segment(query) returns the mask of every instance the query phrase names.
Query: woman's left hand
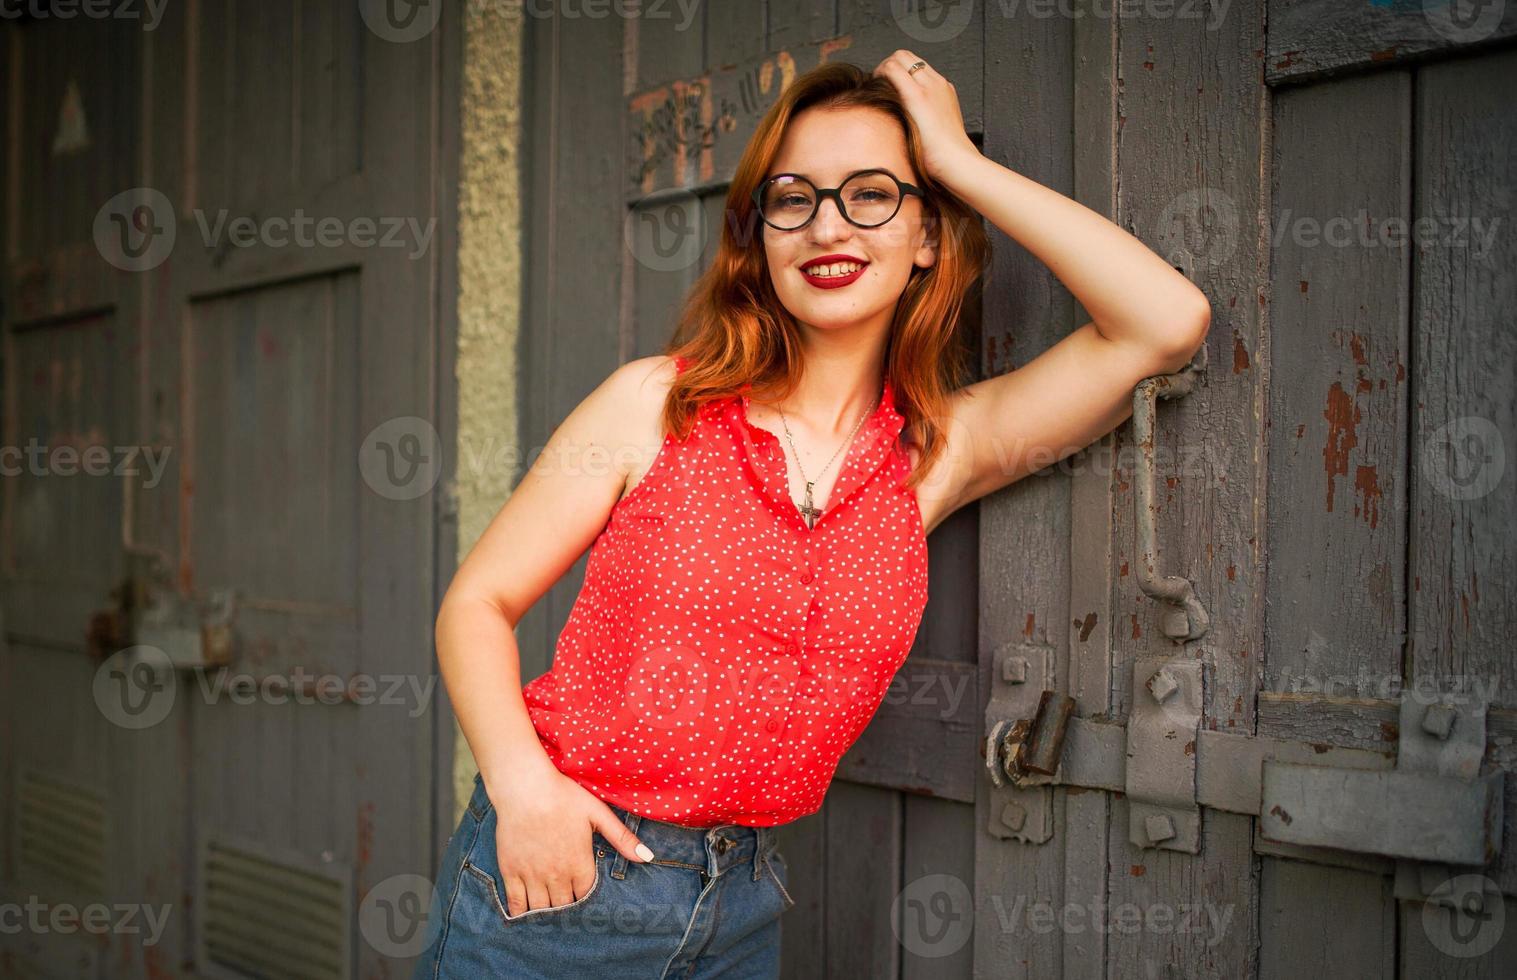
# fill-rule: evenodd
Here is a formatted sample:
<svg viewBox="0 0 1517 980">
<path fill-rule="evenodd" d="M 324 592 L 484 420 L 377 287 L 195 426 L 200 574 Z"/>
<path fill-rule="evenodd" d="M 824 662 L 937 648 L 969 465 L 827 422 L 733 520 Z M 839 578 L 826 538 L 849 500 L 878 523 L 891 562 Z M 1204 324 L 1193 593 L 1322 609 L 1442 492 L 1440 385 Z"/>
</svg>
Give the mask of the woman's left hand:
<svg viewBox="0 0 1517 980">
<path fill-rule="evenodd" d="M 909 71 L 910 66 L 922 59 L 907 49 L 898 49 L 880 63 L 874 73 L 890 80 L 897 89 L 919 135 L 924 167 L 935 180 L 943 181 L 950 167 L 967 155 L 979 155 L 979 151 L 966 134 L 955 86 L 929 65 L 914 72 Z"/>
</svg>

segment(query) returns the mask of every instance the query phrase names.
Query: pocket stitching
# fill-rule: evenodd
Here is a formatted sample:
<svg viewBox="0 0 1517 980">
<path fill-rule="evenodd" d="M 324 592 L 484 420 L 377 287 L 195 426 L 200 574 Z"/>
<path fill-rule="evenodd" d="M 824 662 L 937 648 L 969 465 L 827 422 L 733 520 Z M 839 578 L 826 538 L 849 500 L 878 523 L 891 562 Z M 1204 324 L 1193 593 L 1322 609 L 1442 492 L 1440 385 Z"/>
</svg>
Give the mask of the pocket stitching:
<svg viewBox="0 0 1517 980">
<path fill-rule="evenodd" d="M 769 873 L 770 878 L 779 889 L 783 898 L 787 903 L 787 909 L 795 906 L 796 902 L 780 880 L 771 863 L 770 855 L 765 855 L 764 860 L 765 866 Z"/>
<path fill-rule="evenodd" d="M 502 900 L 501 893 L 494 876 L 475 865 L 466 858 L 463 864 L 464 869 L 471 872 L 488 887 L 491 899 L 503 924 L 512 925 L 532 916 L 567 911 L 580 905 L 588 900 L 596 893 L 601 880 L 600 861 L 596 862 L 595 875 L 590 888 L 584 895 L 567 904 L 536 909 L 530 909 L 516 916 L 510 916 Z"/>
</svg>

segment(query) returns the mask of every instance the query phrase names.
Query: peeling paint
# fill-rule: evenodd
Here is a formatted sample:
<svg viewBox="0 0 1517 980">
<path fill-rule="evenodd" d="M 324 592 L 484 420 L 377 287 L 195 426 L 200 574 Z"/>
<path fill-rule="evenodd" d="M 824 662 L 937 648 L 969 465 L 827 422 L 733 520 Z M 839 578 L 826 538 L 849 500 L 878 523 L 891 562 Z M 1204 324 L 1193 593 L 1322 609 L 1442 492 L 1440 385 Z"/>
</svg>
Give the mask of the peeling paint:
<svg viewBox="0 0 1517 980">
<path fill-rule="evenodd" d="M 1358 444 L 1356 428 L 1361 420 L 1361 413 L 1357 405 L 1339 382 L 1334 382 L 1329 391 L 1324 416 L 1330 426 L 1323 450 L 1324 467 L 1326 475 L 1326 512 L 1333 512 L 1337 477 L 1346 476 L 1348 472 L 1348 460 L 1350 453 Z"/>
<path fill-rule="evenodd" d="M 1381 499 L 1383 494 L 1378 482 L 1378 472 L 1374 466 L 1359 465 L 1356 470 L 1355 488 L 1359 498 L 1355 505 L 1354 512 L 1355 517 L 1365 516 L 1368 520 L 1369 526 L 1373 529 L 1378 526 Z"/>
</svg>

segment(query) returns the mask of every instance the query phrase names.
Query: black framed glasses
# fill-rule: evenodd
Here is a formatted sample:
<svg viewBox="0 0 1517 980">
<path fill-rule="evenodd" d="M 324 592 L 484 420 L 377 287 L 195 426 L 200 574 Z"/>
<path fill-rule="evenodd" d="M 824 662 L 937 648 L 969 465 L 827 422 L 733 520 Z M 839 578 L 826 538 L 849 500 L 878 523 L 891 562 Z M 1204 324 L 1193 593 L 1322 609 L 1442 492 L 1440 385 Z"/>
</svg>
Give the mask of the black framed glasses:
<svg viewBox="0 0 1517 980">
<path fill-rule="evenodd" d="M 837 188 L 817 188 L 813 182 L 798 174 L 784 173 L 768 178 L 753 191 L 752 198 L 763 221 L 778 230 L 795 230 L 805 227 L 813 220 L 824 198 L 832 198 L 843 218 L 858 227 L 871 228 L 888 223 L 898 212 L 906 195 L 914 195 L 926 199 L 921 189 L 898 179 L 886 170 L 872 169 L 853 173 Z"/>
</svg>

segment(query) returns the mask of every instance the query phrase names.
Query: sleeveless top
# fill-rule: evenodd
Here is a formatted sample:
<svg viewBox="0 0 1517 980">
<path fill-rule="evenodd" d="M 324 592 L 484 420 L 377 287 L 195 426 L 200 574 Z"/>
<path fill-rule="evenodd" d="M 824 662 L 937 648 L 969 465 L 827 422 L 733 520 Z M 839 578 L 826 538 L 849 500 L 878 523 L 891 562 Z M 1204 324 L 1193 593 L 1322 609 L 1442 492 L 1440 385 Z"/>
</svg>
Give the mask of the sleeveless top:
<svg viewBox="0 0 1517 980">
<path fill-rule="evenodd" d="M 704 404 L 685 440 L 668 433 L 646 474 L 619 500 L 590 548 L 584 582 L 558 639 L 552 667 L 522 688 L 533 726 L 554 766 L 597 797 L 642 816 L 690 827 L 779 825 L 819 810 L 839 760 L 869 723 L 912 645 L 927 600 L 928 550 L 915 490 L 902 485 L 911 463 L 898 436 L 904 425 L 887 380 L 878 406 L 834 464 L 842 468 L 812 529 L 787 490 L 786 459 L 777 435 L 748 421 L 746 393 Z"/>
</svg>

